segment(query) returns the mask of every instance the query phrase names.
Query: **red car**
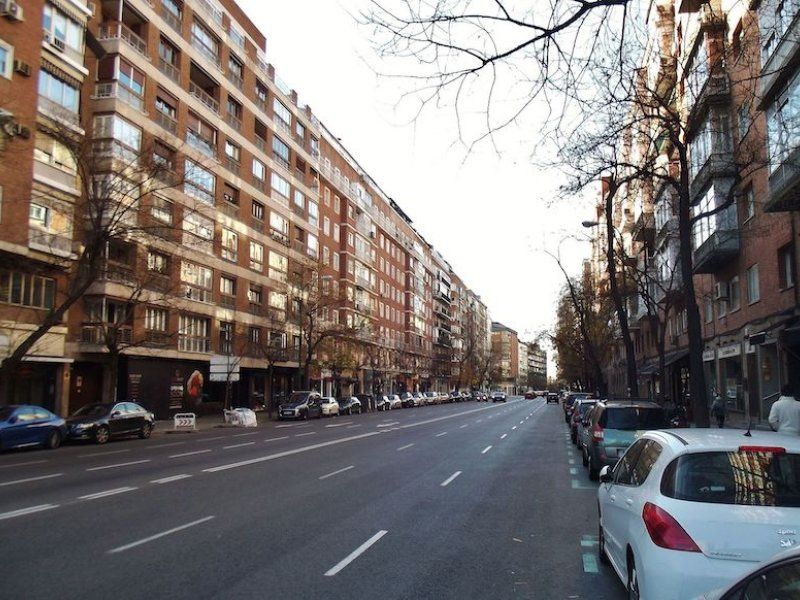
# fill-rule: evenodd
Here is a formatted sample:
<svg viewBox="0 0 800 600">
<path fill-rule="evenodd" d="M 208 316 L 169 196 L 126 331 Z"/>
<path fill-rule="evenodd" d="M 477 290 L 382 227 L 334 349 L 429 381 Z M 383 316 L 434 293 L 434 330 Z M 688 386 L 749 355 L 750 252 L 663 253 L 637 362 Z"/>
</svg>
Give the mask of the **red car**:
<svg viewBox="0 0 800 600">
<path fill-rule="evenodd" d="M 526 393 L 525 391 L 524 398 L 527 399 L 535 399 L 536 395 L 533 391 L 527 391 Z"/>
</svg>

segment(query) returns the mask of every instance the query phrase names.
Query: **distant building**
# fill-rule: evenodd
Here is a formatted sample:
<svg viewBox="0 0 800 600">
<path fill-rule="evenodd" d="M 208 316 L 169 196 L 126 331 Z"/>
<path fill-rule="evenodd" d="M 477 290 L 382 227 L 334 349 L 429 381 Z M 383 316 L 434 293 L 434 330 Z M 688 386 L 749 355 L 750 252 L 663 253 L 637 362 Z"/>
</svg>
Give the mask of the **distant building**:
<svg viewBox="0 0 800 600">
<path fill-rule="evenodd" d="M 493 388 L 499 388 L 510 394 L 514 393 L 517 384 L 519 373 L 519 344 L 517 332 L 501 323 L 493 321 L 491 326 L 492 362 L 490 369 L 490 378 Z"/>
</svg>

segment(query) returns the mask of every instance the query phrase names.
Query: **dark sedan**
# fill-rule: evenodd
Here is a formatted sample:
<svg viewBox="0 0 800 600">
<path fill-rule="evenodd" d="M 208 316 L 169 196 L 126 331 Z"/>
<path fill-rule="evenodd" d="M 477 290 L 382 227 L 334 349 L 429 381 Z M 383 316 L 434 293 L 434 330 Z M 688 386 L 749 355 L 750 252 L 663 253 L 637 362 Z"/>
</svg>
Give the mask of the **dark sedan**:
<svg viewBox="0 0 800 600">
<path fill-rule="evenodd" d="M 32 446 L 41 446 L 51 449 L 57 448 L 66 436 L 67 431 L 64 419 L 41 407 L 26 405 L 11 405 L 0 408 L 0 450 Z"/>
<path fill-rule="evenodd" d="M 351 396 L 352 397 L 343 397 L 338 399 L 338 403 L 340 408 L 340 414 L 345 414 L 349 415 L 361 413 L 361 403 L 359 399 Z"/>
<path fill-rule="evenodd" d="M 149 438 L 155 425 L 154 415 L 143 407 L 133 402 L 120 402 L 116 403 L 97 403 L 86 405 L 67 418 L 67 435 L 70 440 L 90 440 L 100 444 L 106 443 L 110 438 L 137 435 L 143 439 Z"/>
</svg>

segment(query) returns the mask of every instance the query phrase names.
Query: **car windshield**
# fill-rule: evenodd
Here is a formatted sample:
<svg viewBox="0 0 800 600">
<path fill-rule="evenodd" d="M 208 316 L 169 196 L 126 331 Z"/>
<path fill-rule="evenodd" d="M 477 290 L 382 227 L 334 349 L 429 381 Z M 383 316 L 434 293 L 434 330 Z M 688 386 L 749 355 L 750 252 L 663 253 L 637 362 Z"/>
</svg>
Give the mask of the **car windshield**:
<svg viewBox="0 0 800 600">
<path fill-rule="evenodd" d="M 667 426 L 667 421 L 665 413 L 662 408 L 650 407 L 645 407 L 628 406 L 624 407 L 608 407 L 603 413 L 600 419 L 600 426 L 604 428 L 633 431 L 659 429 Z"/>
<path fill-rule="evenodd" d="M 309 392 L 295 392 L 290 395 L 288 402 L 291 403 L 304 403 L 308 398 L 310 394 Z"/>
<path fill-rule="evenodd" d="M 666 469 L 661 481 L 661 492 L 666 496 L 681 500 L 710 503 L 757 506 L 800 507 L 800 454 L 738 451 L 734 452 L 707 452 L 683 455 L 674 460 Z"/>
<path fill-rule="evenodd" d="M 106 414 L 110 409 L 112 405 L 110 404 L 105 404 L 100 403 L 96 404 L 91 404 L 84 406 L 76 411 L 73 416 L 98 416 Z"/>
</svg>

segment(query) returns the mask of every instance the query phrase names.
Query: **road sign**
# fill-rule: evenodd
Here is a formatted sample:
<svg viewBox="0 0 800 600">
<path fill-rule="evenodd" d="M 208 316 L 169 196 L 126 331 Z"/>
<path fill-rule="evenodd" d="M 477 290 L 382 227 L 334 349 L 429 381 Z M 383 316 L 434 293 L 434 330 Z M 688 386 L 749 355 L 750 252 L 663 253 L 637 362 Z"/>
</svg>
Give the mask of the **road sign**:
<svg viewBox="0 0 800 600">
<path fill-rule="evenodd" d="M 196 430 L 196 413 L 178 413 L 174 415 L 174 424 L 173 426 L 174 430 Z"/>
</svg>

